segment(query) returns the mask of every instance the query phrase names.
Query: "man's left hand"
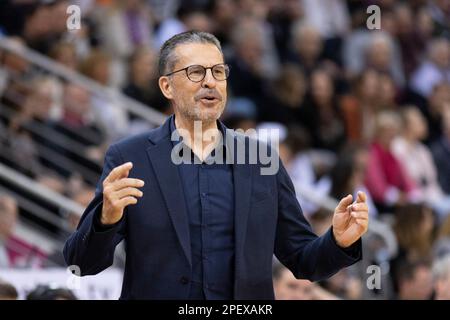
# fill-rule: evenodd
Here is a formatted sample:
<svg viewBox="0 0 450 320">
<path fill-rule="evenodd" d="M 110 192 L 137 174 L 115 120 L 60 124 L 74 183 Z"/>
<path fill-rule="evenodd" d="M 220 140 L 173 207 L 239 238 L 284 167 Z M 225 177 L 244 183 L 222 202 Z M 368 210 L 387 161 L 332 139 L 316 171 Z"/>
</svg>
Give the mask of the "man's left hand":
<svg viewBox="0 0 450 320">
<path fill-rule="evenodd" d="M 333 234 L 338 245 L 344 248 L 348 247 L 358 240 L 368 229 L 368 207 L 366 201 L 366 197 L 365 193 L 360 191 L 358 193 L 356 201 L 352 204 L 353 196 L 349 195 L 345 197 L 340 201 L 335 210 L 332 223 L 333 227 Z"/>
</svg>

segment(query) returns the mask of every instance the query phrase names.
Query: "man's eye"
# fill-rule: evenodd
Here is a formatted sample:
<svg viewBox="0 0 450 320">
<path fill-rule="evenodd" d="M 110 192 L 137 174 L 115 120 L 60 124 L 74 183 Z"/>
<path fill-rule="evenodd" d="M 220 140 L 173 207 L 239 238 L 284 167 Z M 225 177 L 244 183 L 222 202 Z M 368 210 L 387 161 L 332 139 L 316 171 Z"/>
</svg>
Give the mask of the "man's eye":
<svg viewBox="0 0 450 320">
<path fill-rule="evenodd" d="M 214 69 L 214 73 L 217 75 L 223 75 L 225 71 L 224 70 L 223 68 L 218 68 L 220 69 Z"/>
<path fill-rule="evenodd" d="M 201 75 L 203 74 L 203 70 L 199 68 L 194 68 L 196 69 L 191 69 L 189 72 L 190 75 Z"/>
</svg>

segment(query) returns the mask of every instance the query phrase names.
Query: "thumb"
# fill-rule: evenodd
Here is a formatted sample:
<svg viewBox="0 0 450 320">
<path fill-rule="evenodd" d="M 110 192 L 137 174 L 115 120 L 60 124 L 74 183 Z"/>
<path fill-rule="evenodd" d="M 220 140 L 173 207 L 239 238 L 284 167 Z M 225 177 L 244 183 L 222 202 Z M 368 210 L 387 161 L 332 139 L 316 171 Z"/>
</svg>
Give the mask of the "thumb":
<svg viewBox="0 0 450 320">
<path fill-rule="evenodd" d="M 359 191 L 357 195 L 357 199 L 356 202 L 359 203 L 364 203 L 366 201 L 366 197 L 367 198 L 365 193 L 361 191 Z"/>
<path fill-rule="evenodd" d="M 336 211 L 347 211 L 347 207 L 352 203 L 353 198 L 354 197 L 350 194 L 343 198 L 342 198 L 336 208 Z"/>
</svg>

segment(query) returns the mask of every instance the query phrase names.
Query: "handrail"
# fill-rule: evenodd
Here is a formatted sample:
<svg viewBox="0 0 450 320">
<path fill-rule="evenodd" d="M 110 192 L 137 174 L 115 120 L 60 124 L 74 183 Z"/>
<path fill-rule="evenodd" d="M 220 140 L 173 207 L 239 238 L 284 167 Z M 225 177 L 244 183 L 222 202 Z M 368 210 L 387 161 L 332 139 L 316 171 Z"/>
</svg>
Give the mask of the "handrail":
<svg viewBox="0 0 450 320">
<path fill-rule="evenodd" d="M 65 210 L 79 215 L 81 216 L 84 210 L 84 208 L 76 202 L 54 191 L 43 185 L 38 183 L 24 175 L 15 171 L 4 165 L 0 162 L 0 177 L 32 194 L 36 195 L 40 198 L 45 200 L 52 204 Z"/>
<path fill-rule="evenodd" d="M 102 94 L 114 101 L 121 100 L 121 107 L 125 108 L 130 112 L 143 118 L 155 125 L 161 125 L 165 120 L 167 116 L 160 112 L 133 99 L 128 97 L 116 89 L 103 86 L 97 82 L 77 72 L 72 70 L 61 64 L 31 49 L 24 46 L 18 46 L 12 41 L 5 37 L 0 37 L 0 49 L 2 49 L 13 53 L 28 61 L 30 61 L 41 68 L 51 72 L 90 91 L 98 94 Z"/>
</svg>

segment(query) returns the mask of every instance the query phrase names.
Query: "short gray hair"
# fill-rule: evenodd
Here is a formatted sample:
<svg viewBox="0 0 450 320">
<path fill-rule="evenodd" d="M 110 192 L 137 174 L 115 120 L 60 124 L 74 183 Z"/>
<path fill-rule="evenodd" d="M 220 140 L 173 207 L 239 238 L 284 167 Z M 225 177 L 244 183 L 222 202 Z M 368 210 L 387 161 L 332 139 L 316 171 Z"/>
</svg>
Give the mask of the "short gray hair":
<svg viewBox="0 0 450 320">
<path fill-rule="evenodd" d="M 165 41 L 160 50 L 158 68 L 160 76 L 172 71 L 176 63 L 177 59 L 174 53 L 175 48 L 179 45 L 183 44 L 192 43 L 197 43 L 212 44 L 216 46 L 223 55 L 221 45 L 218 39 L 212 34 L 206 32 L 196 31 L 185 31 L 187 32 L 180 33 L 173 36 L 169 39 Z"/>
</svg>

